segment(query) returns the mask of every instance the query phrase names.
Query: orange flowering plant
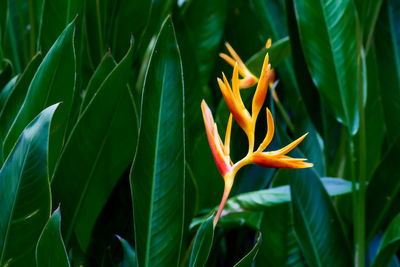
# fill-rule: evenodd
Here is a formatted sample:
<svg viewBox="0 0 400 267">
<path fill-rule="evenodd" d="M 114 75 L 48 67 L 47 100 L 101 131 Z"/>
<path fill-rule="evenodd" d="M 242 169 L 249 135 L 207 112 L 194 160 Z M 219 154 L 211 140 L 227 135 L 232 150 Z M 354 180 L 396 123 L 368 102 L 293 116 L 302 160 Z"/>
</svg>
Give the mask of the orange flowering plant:
<svg viewBox="0 0 400 267">
<path fill-rule="evenodd" d="M 286 155 L 294 148 L 305 138 L 307 134 L 305 134 L 286 146 L 278 150 L 272 151 L 265 151 L 267 147 L 272 141 L 274 134 L 274 122 L 272 114 L 268 108 L 266 110 L 268 131 L 264 139 L 255 151 L 255 129 L 257 119 L 265 100 L 269 85 L 273 84 L 271 67 L 268 52 L 265 57 L 259 79 L 253 75 L 230 45 L 226 44 L 232 58 L 225 54 L 220 54 L 221 57 L 234 67 L 233 71 L 231 87 L 224 73 L 222 73 L 223 79 L 218 78 L 218 83 L 225 101 L 230 111 L 230 115 L 228 120 L 224 144 L 222 141 L 218 132 L 217 126 L 213 118 L 212 112 L 204 100 L 202 101 L 201 106 L 204 122 L 210 147 L 217 166 L 224 180 L 225 187 L 222 199 L 217 213 L 214 219 L 214 226 L 217 224 L 232 187 L 237 172 L 244 166 L 250 164 L 255 164 L 263 167 L 276 168 L 288 168 L 292 169 L 313 167 L 313 163 L 305 162 L 305 158 L 293 158 Z M 235 163 L 232 162 L 230 155 L 230 142 L 232 123 L 232 116 L 245 133 L 248 139 L 248 152 L 243 158 Z M 251 114 L 247 109 L 244 104 L 240 94 L 241 89 L 250 87 L 257 84 L 253 98 Z M 243 78 L 239 80 L 239 73 Z"/>
</svg>

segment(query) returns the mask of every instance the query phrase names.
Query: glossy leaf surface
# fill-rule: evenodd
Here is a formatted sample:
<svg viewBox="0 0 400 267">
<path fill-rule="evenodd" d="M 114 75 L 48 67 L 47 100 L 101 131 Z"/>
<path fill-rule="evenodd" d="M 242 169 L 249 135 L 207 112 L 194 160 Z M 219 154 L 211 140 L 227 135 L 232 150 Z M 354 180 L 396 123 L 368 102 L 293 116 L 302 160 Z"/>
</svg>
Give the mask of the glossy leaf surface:
<svg viewBox="0 0 400 267">
<path fill-rule="evenodd" d="M 179 51 L 176 41 L 171 18 L 168 17 L 164 23 L 153 49 L 146 75 L 143 92 L 138 146 L 131 172 L 131 184 L 133 199 L 135 234 L 135 241 L 139 265 L 144 266 L 169 266 L 178 264 L 183 230 L 185 167 L 184 131 L 183 84 L 182 69 Z"/>
<path fill-rule="evenodd" d="M 70 266 L 66 250 L 61 234 L 61 217 L 60 210 L 58 207 L 54 212 L 44 228 L 37 243 L 36 250 L 36 261 L 37 267 L 50 267 L 55 266 L 64 267 L 68 267 Z"/>
<path fill-rule="evenodd" d="M 23 131 L 18 141 L 0 171 L 0 261 L 0 265 L 33 266 L 35 245 L 46 222 L 50 215 L 51 203 L 47 164 L 50 123 L 58 104 L 56 104 L 41 112 Z M 24 248 L 22 254 L 20 248 Z"/>
<path fill-rule="evenodd" d="M 303 0 L 299 1 L 294 1 L 294 7 L 299 29 L 300 39 L 305 59 L 313 80 L 319 92 L 334 115 L 348 127 L 350 132 L 355 134 L 358 128 L 357 79 L 357 39 L 355 9 L 353 2 L 349 0 L 331 1 L 324 1 L 316 0 L 308 1 Z"/>
<path fill-rule="evenodd" d="M 134 105 L 130 92 L 127 87 L 128 72 L 133 60 L 133 47 L 131 46 L 127 54 L 103 82 L 75 125 L 66 144 L 56 168 L 52 181 L 52 187 L 54 200 L 63 204 L 61 208 L 64 218 L 63 222 L 66 242 L 68 245 L 74 230 L 84 251 L 89 243 L 92 230 L 95 222 L 119 178 L 132 160 L 135 147 L 136 147 L 137 123 Z M 80 167 L 70 168 L 78 161 Z M 125 131 L 120 131 L 121 127 Z M 104 133 L 100 135 L 96 133 Z"/>
</svg>

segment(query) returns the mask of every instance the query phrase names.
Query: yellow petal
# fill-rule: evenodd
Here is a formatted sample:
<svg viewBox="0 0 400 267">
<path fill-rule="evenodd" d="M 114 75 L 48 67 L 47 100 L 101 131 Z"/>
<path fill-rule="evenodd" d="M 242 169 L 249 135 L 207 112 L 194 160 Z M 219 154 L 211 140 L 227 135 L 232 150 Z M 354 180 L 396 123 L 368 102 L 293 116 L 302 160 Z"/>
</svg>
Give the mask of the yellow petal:
<svg viewBox="0 0 400 267">
<path fill-rule="evenodd" d="M 253 99 L 252 106 L 252 117 L 254 121 L 256 119 L 263 104 L 268 90 L 269 80 L 269 74 L 270 70 L 269 57 L 268 53 L 267 53 L 264 59 L 263 67 Z"/>
<path fill-rule="evenodd" d="M 307 132 L 306 134 L 305 134 L 294 141 L 288 145 L 283 148 L 279 150 L 269 152 L 270 154 L 271 155 L 278 156 L 287 154 L 289 152 L 297 146 L 308 134 Z"/>
<path fill-rule="evenodd" d="M 274 134 L 274 124 L 273 117 L 269 109 L 268 108 L 266 109 L 267 115 L 267 134 L 265 138 L 257 150 L 257 151 L 261 152 L 269 145 L 273 138 Z"/>
<path fill-rule="evenodd" d="M 230 139 L 231 135 L 232 121 L 232 114 L 230 114 L 228 121 L 227 127 L 225 135 L 225 154 L 228 155 L 229 155 L 230 151 Z"/>
</svg>

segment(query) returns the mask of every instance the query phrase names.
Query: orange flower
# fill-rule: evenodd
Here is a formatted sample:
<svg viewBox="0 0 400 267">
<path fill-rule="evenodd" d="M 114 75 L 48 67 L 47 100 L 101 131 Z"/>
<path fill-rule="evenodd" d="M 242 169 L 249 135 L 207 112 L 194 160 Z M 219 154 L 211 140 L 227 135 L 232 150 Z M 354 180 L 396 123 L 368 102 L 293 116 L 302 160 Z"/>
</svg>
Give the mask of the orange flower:
<svg viewBox="0 0 400 267">
<path fill-rule="evenodd" d="M 275 151 L 264 151 L 272 140 L 274 133 L 274 124 L 272 115 L 267 107 L 267 124 L 268 130 L 266 136 L 256 151 L 254 151 L 255 127 L 258 115 L 265 100 L 268 88 L 274 78 L 274 74 L 269 63 L 269 58 L 268 53 L 265 58 L 259 79 L 249 72 L 243 63 L 231 47 L 227 44 L 228 49 L 236 62 L 231 58 L 222 53 L 223 57 L 234 67 L 232 79 L 232 89 L 223 73 L 223 80 L 218 79 L 218 83 L 226 103 L 231 113 L 228 122 L 225 137 L 225 141 L 223 144 L 211 112 L 204 99 L 201 105 L 205 126 L 210 147 L 218 168 L 224 180 L 225 186 L 224 193 L 216 216 L 214 220 L 214 226 L 217 224 L 232 187 L 235 176 L 238 170 L 244 166 L 250 164 L 256 164 L 264 167 L 277 168 L 305 168 L 312 167 L 313 163 L 303 162 L 307 159 L 297 158 L 292 158 L 286 155 L 304 139 L 307 133 L 285 147 Z M 232 121 L 232 116 L 248 136 L 249 148 L 247 155 L 237 162 L 233 164 L 230 158 L 230 141 Z M 257 84 L 252 103 L 252 110 L 251 115 L 244 105 L 240 95 L 240 89 L 243 84 L 250 84 L 249 81 L 255 81 L 253 85 Z M 240 80 L 237 73 L 241 73 L 244 79 Z"/>
</svg>

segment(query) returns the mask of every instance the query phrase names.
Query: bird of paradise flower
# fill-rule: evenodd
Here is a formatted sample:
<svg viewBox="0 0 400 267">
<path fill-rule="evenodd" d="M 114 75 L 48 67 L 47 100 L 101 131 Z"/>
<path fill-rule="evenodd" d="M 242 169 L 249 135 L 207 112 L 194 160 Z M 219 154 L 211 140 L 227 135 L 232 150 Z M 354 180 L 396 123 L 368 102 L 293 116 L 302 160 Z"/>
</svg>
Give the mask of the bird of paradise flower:
<svg viewBox="0 0 400 267">
<path fill-rule="evenodd" d="M 234 67 L 232 78 L 232 89 L 224 73 L 222 73 L 223 79 L 218 78 L 218 83 L 225 101 L 230 111 L 224 143 L 222 141 L 219 135 L 216 123 L 214 121 L 212 113 L 205 101 L 202 101 L 201 106 L 206 131 L 210 147 L 217 166 L 224 180 L 224 193 L 216 215 L 214 219 L 214 226 L 216 226 L 229 195 L 237 172 L 244 166 L 250 164 L 254 164 L 265 167 L 274 168 L 309 168 L 314 164 L 306 162 L 304 158 L 293 158 L 286 155 L 302 141 L 307 134 L 305 134 L 288 145 L 278 150 L 272 151 L 264 151 L 273 139 L 274 133 L 274 124 L 273 117 L 269 109 L 266 109 L 267 117 L 267 133 L 262 143 L 258 146 L 257 150 L 254 149 L 255 143 L 255 128 L 257 118 L 265 100 L 268 89 L 274 74 L 269 63 L 269 56 L 267 52 L 264 60 L 262 69 L 259 79 L 248 70 L 246 66 L 230 45 L 226 44 L 231 57 L 225 54 L 220 54 L 221 57 Z M 247 136 L 249 145 L 248 153 L 240 160 L 235 163 L 233 163 L 230 157 L 230 142 L 232 122 L 232 116 Z M 246 108 L 242 100 L 240 93 L 240 89 L 251 87 L 257 83 L 257 86 L 253 97 L 251 115 Z M 239 72 L 243 78 L 239 80 Z"/>
</svg>

